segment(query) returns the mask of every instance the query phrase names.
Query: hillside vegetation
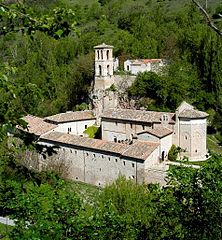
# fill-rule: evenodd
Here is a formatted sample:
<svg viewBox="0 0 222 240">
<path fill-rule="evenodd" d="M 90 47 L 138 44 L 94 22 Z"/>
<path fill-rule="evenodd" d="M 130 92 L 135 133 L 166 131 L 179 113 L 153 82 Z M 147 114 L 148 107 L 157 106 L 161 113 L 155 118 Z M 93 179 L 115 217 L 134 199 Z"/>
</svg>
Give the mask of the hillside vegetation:
<svg viewBox="0 0 222 240">
<path fill-rule="evenodd" d="M 37 172 L 24 166 L 24 150 L 35 150 L 42 153 L 44 157 L 55 152 L 50 148 L 44 151 L 31 139 L 15 130 L 17 126 L 27 127 L 27 123 L 21 120 L 22 116 L 28 113 L 43 116 L 72 109 L 83 109 L 89 101 L 87 97 L 94 74 L 94 57 L 93 46 L 104 42 L 115 46 L 114 53 L 119 57 L 121 65 L 126 58 L 165 58 L 170 60 L 170 65 L 159 75 L 152 73 L 139 74 L 133 85 L 127 91 L 129 97 L 135 99 L 139 107 L 143 106 L 148 109 L 165 110 L 174 110 L 182 100 L 187 100 L 198 108 L 209 112 L 209 130 L 213 133 L 209 138 L 214 145 L 213 152 L 218 152 L 218 145 L 222 138 L 220 134 L 222 130 L 222 99 L 221 90 L 222 38 L 207 26 L 205 20 L 196 7 L 191 4 L 169 11 L 165 1 L 138 1 L 102 0 L 98 2 L 82 1 L 33 0 L 19 1 L 8 0 L 0 3 L 0 169 L 0 215 L 9 217 L 16 220 L 16 225 L 8 232 L 1 228 L 1 233 L 6 233 L 11 240 L 41 240 L 56 239 L 103 240 L 107 239 L 116 240 L 169 240 L 174 239 L 221 240 L 222 233 L 221 220 L 222 186 L 221 182 L 222 168 L 222 157 L 215 155 L 198 169 L 172 165 L 167 177 L 167 186 L 151 185 L 138 185 L 131 181 L 121 178 L 103 190 L 82 184 L 71 184 L 54 172 L 45 171 Z M 221 6 L 216 6 L 210 14 L 221 12 Z M 217 19 L 216 25 L 220 28 L 222 23 Z M 16 141 L 9 136 L 9 132 L 14 134 Z"/>
</svg>

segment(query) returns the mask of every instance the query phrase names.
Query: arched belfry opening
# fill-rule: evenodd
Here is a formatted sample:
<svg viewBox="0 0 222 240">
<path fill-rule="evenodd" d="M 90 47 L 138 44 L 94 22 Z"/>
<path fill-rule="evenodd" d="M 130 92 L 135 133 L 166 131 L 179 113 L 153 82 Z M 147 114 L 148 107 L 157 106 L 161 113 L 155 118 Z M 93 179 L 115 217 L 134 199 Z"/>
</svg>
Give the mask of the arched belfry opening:
<svg viewBox="0 0 222 240">
<path fill-rule="evenodd" d="M 97 58 L 99 61 L 99 50 L 97 50 Z"/>
<path fill-rule="evenodd" d="M 107 59 L 108 61 L 109 59 L 109 50 L 106 51 Z"/>
<path fill-rule="evenodd" d="M 104 77 L 108 77 L 113 76 L 114 63 L 113 52 L 113 46 L 102 43 L 104 44 L 99 45 L 94 47 L 95 51 L 95 81 L 97 76 L 98 77 L 100 78 L 100 82 L 102 80 L 101 77 L 105 78 L 103 80 L 103 81 L 107 81 L 109 80 Z M 105 84 L 106 86 L 108 85 L 106 84 Z"/>
</svg>

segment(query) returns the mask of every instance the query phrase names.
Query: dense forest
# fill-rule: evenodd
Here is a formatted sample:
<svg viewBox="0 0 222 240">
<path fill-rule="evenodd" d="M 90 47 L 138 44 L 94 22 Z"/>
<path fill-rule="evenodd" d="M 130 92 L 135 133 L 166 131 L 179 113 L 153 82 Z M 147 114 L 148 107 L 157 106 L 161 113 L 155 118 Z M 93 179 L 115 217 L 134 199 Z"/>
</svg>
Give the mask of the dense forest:
<svg viewBox="0 0 222 240">
<path fill-rule="evenodd" d="M 126 1 L 114 0 L 85 0 L 80 1 L 70 0 L 30 0 L 18 1 L 0 1 L 0 158 L 0 215 L 7 215 L 16 220 L 16 225 L 10 234 L 10 239 L 117 239 L 222 239 L 222 221 L 221 216 L 222 190 L 221 177 L 222 167 L 221 156 L 214 156 L 200 169 L 178 167 L 172 168 L 168 174 L 168 186 L 163 188 L 157 185 L 139 186 L 123 178 L 102 190 L 97 190 L 94 197 L 81 196 L 71 188 L 68 182 L 52 172 L 36 172 L 26 168 L 22 163 L 21 151 L 28 149 L 37 149 L 36 145 L 22 135 L 15 135 L 26 143 L 18 146 L 18 141 L 9 142 L 8 132 L 14 132 L 16 125 L 27 126 L 20 118 L 27 113 L 40 116 L 45 116 L 69 110 L 77 110 L 87 106 L 89 102 L 88 95 L 94 75 L 94 46 L 103 42 L 114 46 L 114 54 L 120 61 L 119 74 L 123 74 L 122 64 L 126 59 L 145 58 L 165 58 L 171 62 L 159 75 L 150 72 L 139 74 L 135 82 L 127 91 L 128 97 L 137 101 L 139 107 L 144 107 L 149 110 L 161 110 L 174 111 L 183 99 L 209 114 L 209 130 L 217 132 L 217 136 L 221 141 L 222 123 L 222 37 L 209 27 L 205 18 L 191 1 L 149 0 Z M 220 18 L 222 7 L 217 1 L 198 1 L 202 4 L 208 2 L 207 10 L 217 28 L 222 29 Z"/>
</svg>

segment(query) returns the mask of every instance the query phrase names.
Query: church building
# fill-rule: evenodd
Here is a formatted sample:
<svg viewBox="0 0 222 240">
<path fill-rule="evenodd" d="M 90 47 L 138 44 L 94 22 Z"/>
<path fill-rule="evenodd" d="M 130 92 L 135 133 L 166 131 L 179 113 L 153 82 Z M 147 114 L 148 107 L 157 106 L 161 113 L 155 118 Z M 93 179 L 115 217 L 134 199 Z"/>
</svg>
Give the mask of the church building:
<svg viewBox="0 0 222 240">
<path fill-rule="evenodd" d="M 44 159 L 40 157 L 40 166 L 47 165 L 50 161 L 55 162 L 62 162 L 68 166 L 69 170 L 68 178 L 92 184 L 99 186 L 103 186 L 113 181 L 122 175 L 136 182 L 141 183 L 159 182 L 160 184 L 164 184 L 164 179 L 169 150 L 173 144 L 181 148 L 180 158 L 187 157 L 191 160 L 205 160 L 207 157 L 206 134 L 208 114 L 197 110 L 191 105 L 185 102 L 181 103 L 176 112 L 161 112 L 140 110 L 121 108 L 118 98 L 112 91 L 108 91 L 113 84 L 118 87 L 121 84 L 121 77 L 114 74 L 118 62 L 113 58 L 113 47 L 104 43 L 95 47 L 95 76 L 92 93 L 93 99 L 93 110 L 62 113 L 43 119 L 31 116 L 24 117 L 28 124 L 28 129 L 24 130 L 38 136 L 38 143 L 44 146 L 56 147 L 58 153 Z M 101 139 L 90 139 L 84 135 L 84 131 L 89 127 L 95 125 L 101 128 Z M 122 81 L 128 81 L 125 76 Z M 129 77 L 129 81 L 133 80 Z"/>
</svg>

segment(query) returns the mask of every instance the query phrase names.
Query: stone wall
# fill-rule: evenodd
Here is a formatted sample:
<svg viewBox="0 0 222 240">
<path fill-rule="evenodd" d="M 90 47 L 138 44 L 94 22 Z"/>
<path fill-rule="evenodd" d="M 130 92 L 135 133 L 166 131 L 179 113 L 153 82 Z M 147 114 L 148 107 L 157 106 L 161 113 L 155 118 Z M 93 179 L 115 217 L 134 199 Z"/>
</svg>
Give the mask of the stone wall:
<svg viewBox="0 0 222 240">
<path fill-rule="evenodd" d="M 136 182 L 141 183 L 144 181 L 144 162 L 134 159 L 127 158 L 113 153 L 101 152 L 97 150 L 89 149 L 83 149 L 72 146 L 44 142 L 40 142 L 40 144 L 50 147 L 55 146 L 55 153 L 45 159 L 41 157 L 40 161 L 41 163 L 41 168 L 45 168 L 52 163 L 59 165 L 63 162 L 64 168 L 66 171 L 66 177 L 70 179 L 87 183 L 92 184 L 98 186 L 103 186 L 114 181 L 120 176 L 124 176 L 128 179 L 132 179 Z"/>
</svg>

